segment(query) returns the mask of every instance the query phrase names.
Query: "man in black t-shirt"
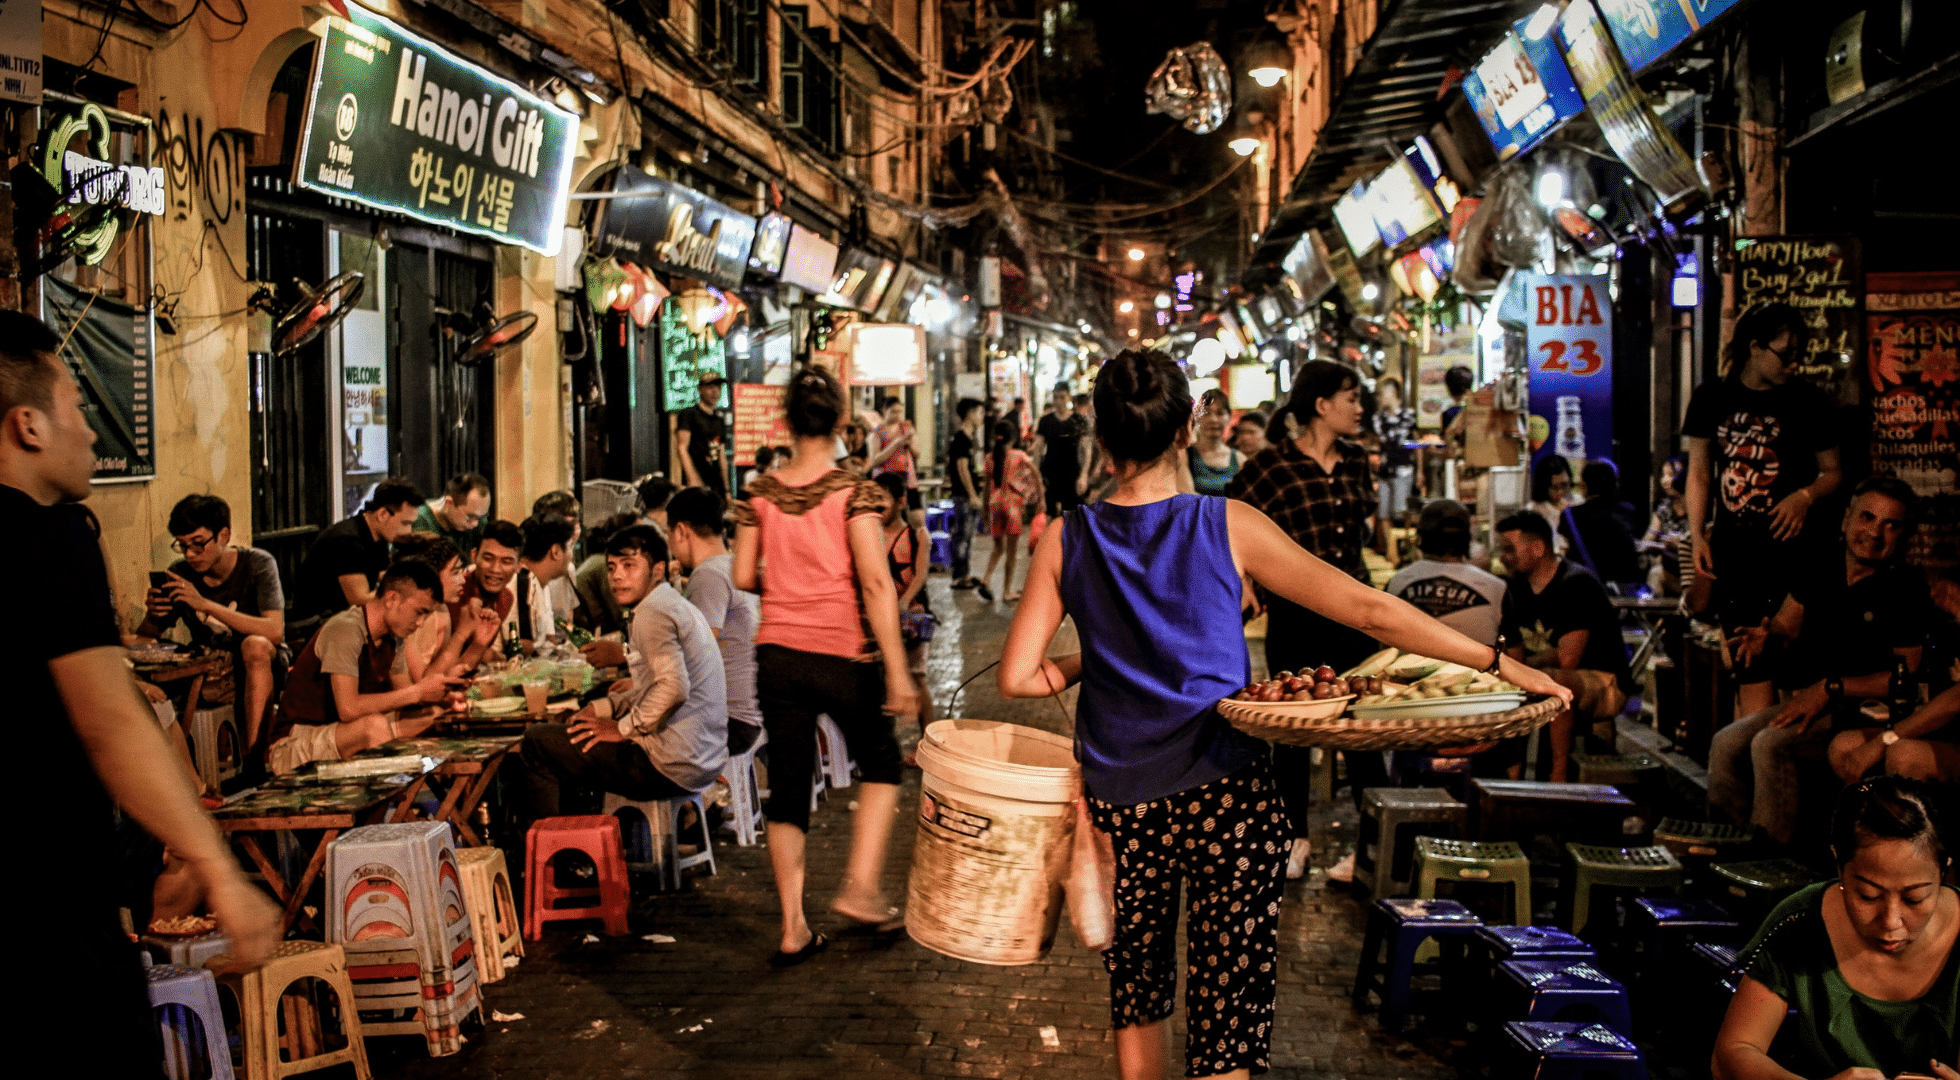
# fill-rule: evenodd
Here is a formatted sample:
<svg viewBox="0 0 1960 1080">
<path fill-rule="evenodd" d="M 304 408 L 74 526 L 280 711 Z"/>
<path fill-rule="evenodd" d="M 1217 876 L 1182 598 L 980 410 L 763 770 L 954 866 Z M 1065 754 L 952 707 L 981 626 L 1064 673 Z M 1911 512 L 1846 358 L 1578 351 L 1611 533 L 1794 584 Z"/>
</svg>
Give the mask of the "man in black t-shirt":
<svg viewBox="0 0 1960 1080">
<path fill-rule="evenodd" d="M 1036 427 L 1034 454 L 1043 477 L 1049 516 L 1053 518 L 1078 505 L 1087 491 L 1089 454 L 1088 427 L 1086 420 L 1077 413 L 1068 386 L 1064 383 L 1056 385 L 1052 395 L 1051 411 L 1043 415 Z"/>
<path fill-rule="evenodd" d="M 1772 303 L 1748 312 L 1738 320 L 1728 350 L 1727 378 L 1702 385 L 1691 398 L 1683 427 L 1689 450 L 1686 509 L 1697 572 L 1713 578 L 1714 617 L 1733 638 L 1743 628 L 1759 627 L 1776 612 L 1787 588 L 1796 542 L 1811 506 L 1837 489 L 1840 477 L 1833 407 L 1822 391 L 1790 370 L 1805 354 L 1807 333 L 1801 314 L 1786 305 Z M 1773 698 L 1767 670 L 1745 669 L 1741 674 L 1743 712 L 1765 708 Z"/>
<path fill-rule="evenodd" d="M 954 519 L 951 534 L 951 588 L 970 589 L 981 585 L 971 574 L 971 546 L 979 511 L 985 507 L 981 483 L 982 470 L 975 463 L 976 441 L 985 417 L 984 403 L 974 398 L 961 398 L 956 407 L 958 426 L 948 443 L 947 464 L 950 497 L 954 505 Z"/>
<path fill-rule="evenodd" d="M 1550 780 L 1566 781 L 1575 715 L 1592 725 L 1594 735 L 1610 737 L 1610 728 L 1634 687 L 1616 612 L 1601 583 L 1589 571 L 1554 554 L 1550 524 L 1536 512 L 1525 511 L 1504 519 L 1497 525 L 1500 558 L 1510 574 L 1501 621 L 1504 644 L 1512 656 L 1543 671 L 1574 692 L 1572 708 L 1552 721 L 1550 738 L 1552 753 Z"/>
<path fill-rule="evenodd" d="M 424 499 L 409 481 L 390 478 L 379 483 L 361 511 L 323 530 L 307 553 L 299 572 L 293 614 L 295 639 L 309 638 L 321 620 L 339 611 L 366 603 L 390 561 L 390 546 L 394 539 L 411 531 Z"/>
<path fill-rule="evenodd" d="M 727 425 L 718 408 L 725 380 L 718 374 L 711 373 L 703 376 L 699 384 L 699 400 L 696 406 L 683 411 L 676 419 L 676 437 L 684 485 L 706 487 L 726 497 L 727 489 L 725 450 L 727 443 Z"/>
<path fill-rule="evenodd" d="M 1909 534 L 1916 497 L 1910 487 L 1893 477 L 1872 477 L 1857 485 L 1845 514 L 1842 553 L 1792 574 L 1787 595 L 1767 626 L 1742 630 L 1734 640 L 1739 661 L 1780 672 L 1777 682 L 1793 692 L 1786 702 L 1742 716 L 1713 735 L 1708 764 L 1710 804 L 1739 824 L 1757 824 L 1781 844 L 1790 842 L 1798 817 L 1798 760 L 1822 758 L 1835 729 L 1855 724 L 1863 701 L 1885 696 L 1896 659 L 1916 672 L 1934 615 L 1928 589 L 1921 573 L 1898 562 Z"/>
<path fill-rule="evenodd" d="M 187 769 L 165 766 L 174 754 L 130 671 L 120 637 L 95 516 L 78 504 L 89 496 L 95 434 L 82 410 L 82 392 L 56 355 L 60 341 L 39 319 L 0 309 L 0 522 L 0 563 L 18 570 L 9 586 L 16 617 L 0 621 L 0 685 L 7 687 L 10 750 L 17 767 L 10 788 L 9 858 L 16 882 L 58 877 L 58 893 L 32 905 L 27 931 L 10 941 L 10 962 L 34 981 L 9 1007 L 10 1027 L 59 1052 L 84 1054 L 91 1075 L 158 1077 L 163 1054 L 135 946 L 120 929 L 114 812 L 116 805 L 189 866 L 241 963 L 261 962 L 277 941 L 278 914 L 264 893 L 245 880 L 214 824 L 197 800 Z"/>
</svg>

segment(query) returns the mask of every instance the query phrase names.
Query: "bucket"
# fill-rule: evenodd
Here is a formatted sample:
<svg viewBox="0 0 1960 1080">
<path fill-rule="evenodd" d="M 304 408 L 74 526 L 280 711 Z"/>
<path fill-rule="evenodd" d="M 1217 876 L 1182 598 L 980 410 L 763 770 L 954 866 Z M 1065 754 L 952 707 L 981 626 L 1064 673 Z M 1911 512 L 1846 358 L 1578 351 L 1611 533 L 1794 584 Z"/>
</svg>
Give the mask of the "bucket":
<svg viewBox="0 0 1960 1080">
<path fill-rule="evenodd" d="M 1035 963 L 1048 953 L 1057 929 L 1074 828 L 1071 803 L 1080 794 L 1080 778 L 1070 738 L 1010 723 L 964 719 L 937 721 L 928 726 L 915 755 L 923 773 L 920 815 L 909 880 L 906 924 L 910 936 L 925 947 L 955 958 L 994 966 Z"/>
</svg>

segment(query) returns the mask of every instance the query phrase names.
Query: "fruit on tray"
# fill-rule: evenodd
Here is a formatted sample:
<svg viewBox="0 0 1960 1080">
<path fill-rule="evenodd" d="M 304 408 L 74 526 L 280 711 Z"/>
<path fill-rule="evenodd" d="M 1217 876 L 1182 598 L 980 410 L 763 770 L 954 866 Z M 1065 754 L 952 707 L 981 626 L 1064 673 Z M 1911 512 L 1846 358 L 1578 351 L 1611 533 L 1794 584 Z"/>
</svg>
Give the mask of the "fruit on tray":
<svg viewBox="0 0 1960 1080">
<path fill-rule="evenodd" d="M 1400 654 L 1392 659 L 1380 662 L 1379 669 L 1391 676 L 1391 681 L 1371 692 L 1363 692 L 1354 704 L 1365 705 L 1490 693 L 1518 692 L 1522 689 L 1497 676 L 1460 665 L 1413 654 Z M 1406 684 L 1397 676 L 1410 672 L 1422 672 Z M 1375 664 L 1381 658 L 1378 654 L 1362 665 Z"/>
<path fill-rule="evenodd" d="M 1324 700 L 1358 694 L 1379 693 L 1383 690 L 1381 679 L 1366 676 L 1342 677 L 1330 666 L 1323 665 L 1316 669 L 1298 672 L 1282 671 L 1266 681 L 1253 684 L 1232 695 L 1232 700 L 1248 702 L 1270 702 Z"/>
</svg>

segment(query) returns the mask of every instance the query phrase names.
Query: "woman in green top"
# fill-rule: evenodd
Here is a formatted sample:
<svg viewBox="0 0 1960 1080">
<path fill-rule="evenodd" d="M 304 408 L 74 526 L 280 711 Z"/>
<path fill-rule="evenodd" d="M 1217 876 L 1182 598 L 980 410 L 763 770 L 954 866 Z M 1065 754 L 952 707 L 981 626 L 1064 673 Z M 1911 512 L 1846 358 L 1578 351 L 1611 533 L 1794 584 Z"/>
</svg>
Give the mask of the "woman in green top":
<svg viewBox="0 0 1960 1080">
<path fill-rule="evenodd" d="M 1807 887 L 1788 898 L 1771 914 L 1743 954 L 1746 975 L 1731 1002 L 1712 1057 L 1716 1080 L 1887 1080 L 1915 1076 L 1960 1080 L 1954 1065 L 1960 1013 L 1960 893 L 1941 882 L 1952 865 L 1935 823 L 1930 788 L 1915 780 L 1886 775 L 1849 788 L 1840 798 L 1832 823 L 1832 849 L 1839 865 L 1840 879 Z"/>
</svg>

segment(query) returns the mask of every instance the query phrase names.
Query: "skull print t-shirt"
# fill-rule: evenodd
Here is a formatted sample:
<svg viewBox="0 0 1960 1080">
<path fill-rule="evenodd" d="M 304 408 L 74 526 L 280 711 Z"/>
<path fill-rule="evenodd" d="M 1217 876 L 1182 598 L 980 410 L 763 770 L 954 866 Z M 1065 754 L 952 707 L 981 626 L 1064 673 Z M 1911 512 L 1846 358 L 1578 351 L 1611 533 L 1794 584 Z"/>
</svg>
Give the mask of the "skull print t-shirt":
<svg viewBox="0 0 1960 1080">
<path fill-rule="evenodd" d="M 1782 385 L 1754 391 L 1736 382 L 1713 380 L 1701 386 L 1690 400 L 1683 428 L 1686 437 L 1709 439 L 1712 480 L 1716 486 L 1714 528 L 1716 535 L 1767 532 L 1771 512 L 1783 498 L 1817 479 L 1816 453 L 1838 445 L 1832 405 L 1824 393 L 1809 382 L 1794 377 Z"/>
</svg>

